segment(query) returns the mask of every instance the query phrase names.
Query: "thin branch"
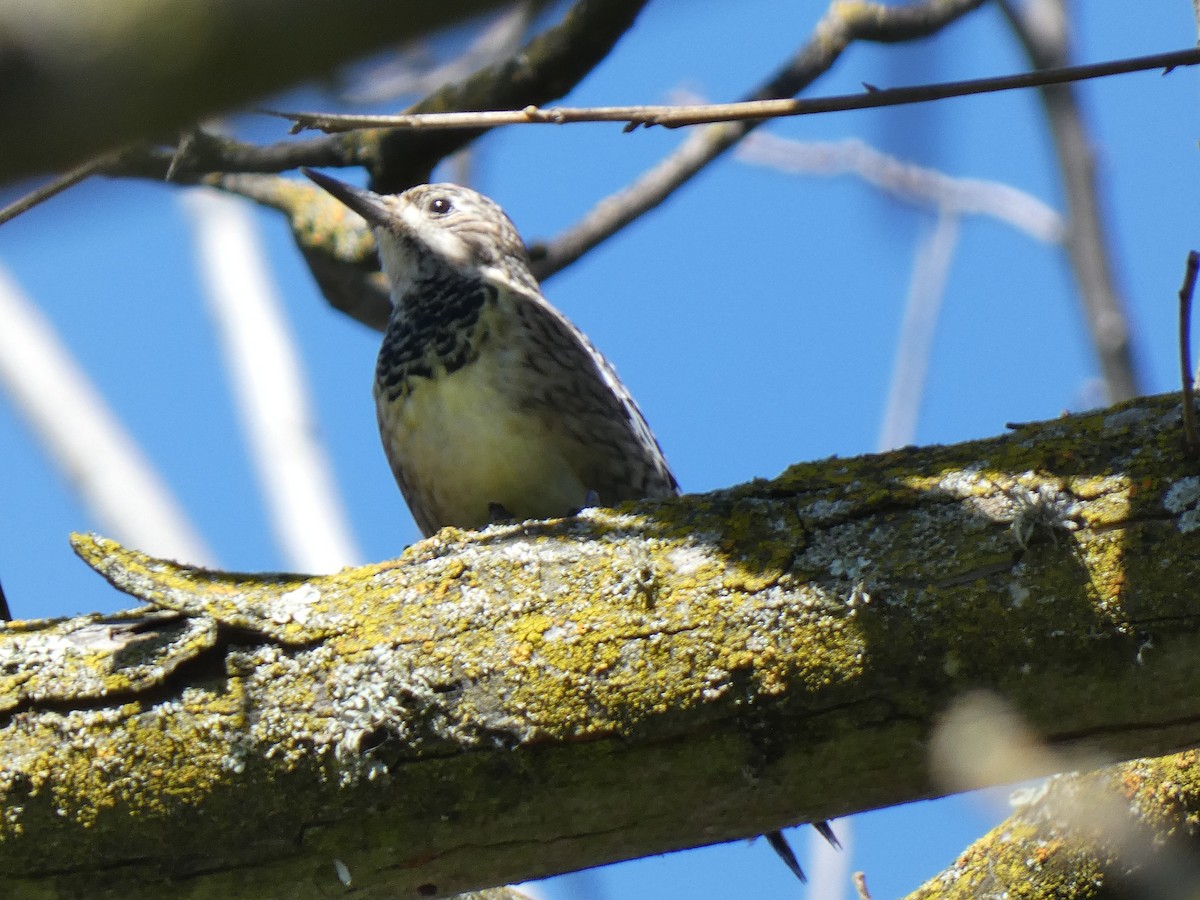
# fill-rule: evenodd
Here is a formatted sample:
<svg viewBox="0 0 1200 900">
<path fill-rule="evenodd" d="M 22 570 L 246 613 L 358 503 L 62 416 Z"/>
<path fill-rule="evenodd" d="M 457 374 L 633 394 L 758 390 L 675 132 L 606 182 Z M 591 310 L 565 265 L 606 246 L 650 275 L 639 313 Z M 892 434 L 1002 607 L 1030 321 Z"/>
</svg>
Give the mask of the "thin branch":
<svg viewBox="0 0 1200 900">
<path fill-rule="evenodd" d="M 626 130 L 655 126 L 674 128 L 712 123 L 788 117 L 920 103 L 957 97 L 1063 84 L 1141 71 L 1200 65 L 1200 49 L 1192 48 L 1153 55 L 978 79 L 885 89 L 870 87 L 864 93 L 815 98 L 762 100 L 715 104 L 540 108 L 532 105 L 516 110 L 375 115 L 266 111 L 293 122 L 292 133 L 312 129 L 331 134 L 366 128 L 387 127 L 418 129 L 478 128 L 520 124 L 562 124 L 592 122 L 626 122 Z"/>
<path fill-rule="evenodd" d="M 530 247 L 535 274 L 540 280 L 558 271 L 660 203 L 761 123 L 761 118 L 709 124 L 690 133 L 681 146 L 627 187 L 602 200 L 582 220 L 547 244 Z M 792 59 L 745 99 L 751 101 L 792 97 L 830 68 L 845 49 L 856 40 L 898 42 L 929 35 L 980 6 L 983 0 L 929 0 L 901 8 L 873 3 L 832 3 L 808 40 Z"/>
<path fill-rule="evenodd" d="M 1190 350 L 1190 324 L 1193 298 L 1200 264 L 1200 254 L 1193 250 L 1188 253 L 1184 280 L 1179 292 L 1179 348 L 1182 382 L 1182 405 L 1184 430 L 1188 446 L 1194 453 L 1200 446 L 1200 437 L 1195 419 L 1194 394 L 1195 377 L 1192 368 Z"/>
<path fill-rule="evenodd" d="M 0 209 L 0 225 L 44 202 L 113 164 L 124 151 L 113 151 L 96 157 L 49 181 L 4 207 Z"/>
<path fill-rule="evenodd" d="M 409 109 L 412 113 L 497 108 L 540 103 L 560 97 L 571 91 L 608 56 L 614 47 L 633 24 L 648 0 L 576 0 L 558 23 L 532 38 L 503 61 L 481 69 L 465 80 L 449 85 Z M 383 192 L 395 192 L 427 179 L 429 170 L 439 161 L 475 141 L 483 132 L 477 129 L 446 130 L 439 133 L 417 134 L 408 129 L 385 129 L 375 132 L 361 159 L 371 172 L 373 189 Z"/>
<path fill-rule="evenodd" d="M 1094 153 L 1074 87 L 1070 83 L 1050 81 L 1041 86 L 1041 97 L 1054 142 L 1066 193 L 1068 227 L 1066 245 L 1093 344 L 1098 357 L 1110 403 L 1137 396 L 1142 390 L 1134 361 L 1129 318 L 1111 266 L 1106 216 L 1098 195 Z M 1066 12 L 1061 0 L 1029 0 L 1021 10 L 1010 0 L 1001 0 L 1001 7 L 1033 66 L 1042 71 L 1061 72 L 1069 57 Z M 1191 65 L 1200 60 L 1200 48 L 1158 56 L 1166 69 L 1176 65 Z M 1173 56 L 1176 62 L 1164 61 Z"/>
</svg>

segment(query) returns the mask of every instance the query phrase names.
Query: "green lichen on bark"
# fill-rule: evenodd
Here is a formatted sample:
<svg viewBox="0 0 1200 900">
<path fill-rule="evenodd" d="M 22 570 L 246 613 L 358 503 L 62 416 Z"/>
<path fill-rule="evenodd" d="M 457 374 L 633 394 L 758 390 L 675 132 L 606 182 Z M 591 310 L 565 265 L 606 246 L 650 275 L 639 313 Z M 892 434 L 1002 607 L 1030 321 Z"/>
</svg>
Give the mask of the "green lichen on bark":
<svg viewBox="0 0 1200 900">
<path fill-rule="evenodd" d="M 1027 900 L 1101 900 L 1135 896 L 1187 896 L 1194 892 L 1194 858 L 1197 847 L 1196 817 L 1200 807 L 1200 767 L 1196 750 L 1155 759 L 1140 759 L 1085 774 L 1075 773 L 1053 777 L 1038 787 L 1024 791 L 1015 799 L 1013 815 L 963 851 L 952 865 L 910 895 L 908 900 L 974 900 L 979 897 L 1002 896 Z"/>
<path fill-rule="evenodd" d="M 940 711 L 961 692 L 985 685 L 1013 700 L 1052 744 L 1086 740 L 1117 756 L 1162 752 L 1188 739 L 1198 712 L 1194 588 L 1200 577 L 1189 460 L 1178 443 L 1178 404 L 1163 398 L 1028 427 L 994 440 L 794 466 L 779 477 L 709 494 L 471 532 L 446 530 L 394 560 L 318 577 L 207 572 L 144 556 L 97 537 L 77 537 L 77 552 L 113 584 L 151 606 L 118 615 L 0 627 L 0 871 L 19 896 L 152 896 L 169 881 L 174 897 L 205 897 L 254 886 L 301 898 L 341 891 L 347 870 L 360 897 L 448 893 L 652 852 L 760 833 L 780 826 L 935 794 L 924 749 Z"/>
</svg>

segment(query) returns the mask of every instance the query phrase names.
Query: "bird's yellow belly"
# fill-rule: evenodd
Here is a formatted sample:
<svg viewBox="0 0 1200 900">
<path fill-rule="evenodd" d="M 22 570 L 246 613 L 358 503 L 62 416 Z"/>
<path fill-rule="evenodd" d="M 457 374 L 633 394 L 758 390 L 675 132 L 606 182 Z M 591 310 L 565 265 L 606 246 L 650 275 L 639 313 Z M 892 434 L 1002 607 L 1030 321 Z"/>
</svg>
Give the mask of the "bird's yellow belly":
<svg viewBox="0 0 1200 900">
<path fill-rule="evenodd" d="M 479 528 L 492 522 L 491 504 L 498 504 L 518 519 L 557 517 L 583 505 L 588 490 L 556 436 L 541 419 L 513 408 L 502 390 L 508 373 L 485 362 L 485 357 L 434 379 L 419 379 L 408 396 L 391 404 L 377 394 L 377 411 L 385 449 L 419 524 L 427 530 L 450 525 Z"/>
</svg>

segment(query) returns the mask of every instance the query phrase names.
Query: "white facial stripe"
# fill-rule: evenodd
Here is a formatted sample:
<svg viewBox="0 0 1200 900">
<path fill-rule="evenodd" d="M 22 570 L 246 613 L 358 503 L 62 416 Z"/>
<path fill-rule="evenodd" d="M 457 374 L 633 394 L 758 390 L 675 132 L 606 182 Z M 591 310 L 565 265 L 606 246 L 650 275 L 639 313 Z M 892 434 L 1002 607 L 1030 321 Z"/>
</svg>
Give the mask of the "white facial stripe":
<svg viewBox="0 0 1200 900">
<path fill-rule="evenodd" d="M 423 215 L 419 209 L 411 202 L 403 202 L 401 209 L 401 217 L 406 227 L 415 232 L 419 232 L 425 220 Z"/>
<path fill-rule="evenodd" d="M 471 254 L 467 245 L 463 240 L 445 227 L 444 223 L 431 221 L 424 212 L 414 204 L 406 203 L 401 214 L 405 225 L 422 238 L 435 252 L 453 265 L 465 267 L 471 263 Z"/>
</svg>

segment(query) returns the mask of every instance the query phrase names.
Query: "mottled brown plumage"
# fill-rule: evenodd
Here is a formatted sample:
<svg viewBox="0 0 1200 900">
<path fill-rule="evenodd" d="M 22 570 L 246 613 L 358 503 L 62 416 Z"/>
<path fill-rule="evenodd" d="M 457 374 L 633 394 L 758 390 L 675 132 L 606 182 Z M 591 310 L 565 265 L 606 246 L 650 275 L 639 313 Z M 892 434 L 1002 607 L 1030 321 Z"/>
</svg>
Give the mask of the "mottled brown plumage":
<svg viewBox="0 0 1200 900">
<path fill-rule="evenodd" d="M 397 481 L 421 530 L 427 535 L 444 526 L 484 527 L 500 508 L 517 519 L 562 516 L 589 503 L 610 506 L 624 501 L 677 494 L 679 488 L 645 419 L 609 363 L 565 316 L 547 302 L 530 270 L 525 247 L 515 227 L 496 203 L 470 189 L 452 184 L 421 185 L 394 196 L 378 195 L 311 172 L 310 176 L 374 226 L 383 265 L 392 287 L 393 312 L 378 357 L 375 384 L 377 410 L 383 445 Z"/>
</svg>

